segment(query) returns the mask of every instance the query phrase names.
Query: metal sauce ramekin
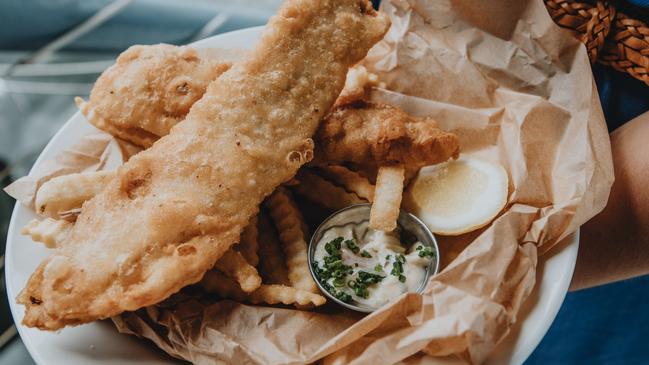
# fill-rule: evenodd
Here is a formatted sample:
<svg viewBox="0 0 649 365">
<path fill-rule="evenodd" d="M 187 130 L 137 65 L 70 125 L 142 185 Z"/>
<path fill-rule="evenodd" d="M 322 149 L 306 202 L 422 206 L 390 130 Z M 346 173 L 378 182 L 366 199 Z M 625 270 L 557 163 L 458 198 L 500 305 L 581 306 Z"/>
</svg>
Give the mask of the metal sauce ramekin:
<svg viewBox="0 0 649 365">
<path fill-rule="evenodd" d="M 308 255 L 309 269 L 312 276 L 321 291 L 331 300 L 342 306 L 356 311 L 368 313 L 374 311 L 378 308 L 357 305 L 350 303 L 346 303 L 335 297 L 324 288 L 316 274 L 314 268 L 317 264 L 314 258 L 317 245 L 325 231 L 333 227 L 345 225 L 351 223 L 360 223 L 369 220 L 371 207 L 371 204 L 357 204 L 342 209 L 332 214 L 321 223 L 315 231 L 310 240 L 308 250 Z M 431 247 L 435 255 L 431 260 L 427 268 L 425 278 L 415 293 L 421 293 L 425 288 L 429 278 L 437 273 L 439 269 L 440 257 L 439 248 L 435 237 L 421 220 L 412 214 L 401 210 L 397 222 L 398 226 L 404 231 L 408 232 L 416 237 L 423 245 Z"/>
</svg>

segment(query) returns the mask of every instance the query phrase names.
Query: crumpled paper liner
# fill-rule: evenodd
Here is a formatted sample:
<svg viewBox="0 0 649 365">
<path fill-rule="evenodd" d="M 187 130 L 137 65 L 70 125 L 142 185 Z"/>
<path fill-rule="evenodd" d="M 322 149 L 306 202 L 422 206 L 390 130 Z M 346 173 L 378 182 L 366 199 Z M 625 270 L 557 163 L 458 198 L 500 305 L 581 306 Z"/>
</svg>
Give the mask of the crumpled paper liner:
<svg viewBox="0 0 649 365">
<path fill-rule="evenodd" d="M 5 192 L 27 207 L 33 209 L 35 208 L 35 199 L 38 189 L 46 182 L 55 177 L 75 173 L 88 172 L 114 169 L 124 163 L 131 156 L 142 149 L 130 143 L 114 137 L 106 133 L 100 131 L 85 136 L 76 143 L 55 156 L 32 169 L 28 175 L 20 178 L 5 188 Z"/>
<path fill-rule="evenodd" d="M 288 309 L 250 306 L 227 300 L 209 303 L 180 293 L 160 305 L 146 308 L 133 313 L 127 313 L 112 319 L 120 331 L 148 338 L 169 354 L 199 364 L 211 364 L 215 362 L 214 353 L 224 354 L 223 358 L 236 360 L 226 360 L 225 363 L 249 364 L 262 363 L 278 364 L 283 363 L 301 363 L 303 359 L 310 356 L 329 340 L 358 320 L 362 316 L 348 313 L 338 314 L 326 314 Z M 189 346 L 187 338 L 201 339 Z M 293 335 L 286 337 L 287 331 Z"/>
<path fill-rule="evenodd" d="M 326 364 L 383 364 L 400 362 L 408 364 L 451 364 L 459 360 L 480 364 L 508 333 L 535 284 L 537 258 L 604 208 L 614 178 L 609 140 L 585 48 L 553 24 L 541 0 L 486 1 L 482 0 L 385 0 L 381 9 L 392 18 L 392 26 L 385 39 L 373 48 L 364 65 L 386 83 L 386 89 L 375 89 L 370 98 L 394 104 L 415 115 L 435 117 L 442 127 L 459 135 L 463 155 L 501 163 L 510 176 L 510 196 L 505 210 L 486 228 L 457 237 L 439 237 L 443 271 L 431 279 L 423 295 L 408 293 L 366 317 L 342 310 L 333 314 L 328 309 L 311 312 L 189 297 L 181 293 L 158 305 L 113 318 L 120 331 L 149 339 L 172 356 L 199 364 L 228 363 L 300 364 L 321 360 Z M 29 202 L 43 176 L 100 167 L 100 161 L 65 164 L 23 181 L 24 190 L 10 187 L 8 191 L 26 191 L 19 200 Z M 95 158 L 105 153 L 99 146 Z"/>
</svg>

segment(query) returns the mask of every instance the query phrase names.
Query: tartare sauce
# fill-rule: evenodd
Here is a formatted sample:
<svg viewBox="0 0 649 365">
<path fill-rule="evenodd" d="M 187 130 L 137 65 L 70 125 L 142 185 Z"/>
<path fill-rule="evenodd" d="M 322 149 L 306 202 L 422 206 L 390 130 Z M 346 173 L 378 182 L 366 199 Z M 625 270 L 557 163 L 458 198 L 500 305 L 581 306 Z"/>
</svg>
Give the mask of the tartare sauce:
<svg viewBox="0 0 649 365">
<path fill-rule="evenodd" d="M 314 255 L 314 272 L 323 288 L 341 301 L 377 309 L 403 293 L 417 291 L 426 278 L 427 267 L 435 254 L 431 248 L 417 241 L 404 246 L 401 242 L 398 231 L 388 232 L 371 229 L 367 220 L 360 223 L 352 223 L 332 227 L 325 231 L 317 244 Z"/>
</svg>

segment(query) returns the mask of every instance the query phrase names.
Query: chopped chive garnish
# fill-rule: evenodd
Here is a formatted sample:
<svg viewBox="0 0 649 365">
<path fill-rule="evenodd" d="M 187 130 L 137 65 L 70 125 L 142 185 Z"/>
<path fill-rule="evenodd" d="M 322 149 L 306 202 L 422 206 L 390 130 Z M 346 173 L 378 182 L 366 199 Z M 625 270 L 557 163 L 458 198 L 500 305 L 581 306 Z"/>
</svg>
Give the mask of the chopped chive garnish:
<svg viewBox="0 0 649 365">
<path fill-rule="evenodd" d="M 397 255 L 393 264 L 390 274 L 398 278 L 400 282 L 405 282 L 406 278 L 403 274 L 403 265 L 405 262 L 405 256 L 401 255 Z"/>
<path fill-rule="evenodd" d="M 404 272 L 404 266 L 407 262 L 406 257 L 402 254 L 385 255 L 385 263 L 377 263 L 373 268 L 373 272 L 365 271 L 359 263 L 347 264 L 343 261 L 342 249 L 343 245 L 354 254 L 366 258 L 374 257 L 367 250 L 361 249 L 355 240 L 342 237 L 337 237 L 324 244 L 326 254 L 321 263 L 314 265 L 314 272 L 323 288 L 340 301 L 347 303 L 353 302 L 353 295 L 359 298 L 368 298 L 370 294 L 369 287 L 378 283 L 387 277 L 385 265 L 392 264 L 389 275 L 393 276 L 402 283 L 406 282 L 407 278 Z M 436 255 L 432 247 L 417 243 L 415 251 L 419 257 L 432 257 Z"/>
<path fill-rule="evenodd" d="M 343 291 L 338 291 L 334 293 L 331 293 L 338 299 L 346 303 L 350 303 L 352 300 L 352 299 L 351 295 Z"/>
<path fill-rule="evenodd" d="M 341 249 L 343 241 L 343 237 L 338 237 L 325 244 L 325 250 L 328 255 L 323 258 L 323 263 L 322 267 L 316 267 L 315 272 L 324 289 L 331 293 L 335 297 L 344 302 L 351 302 L 352 298 L 350 294 L 344 292 L 336 289 L 345 286 L 345 282 L 347 275 L 352 274 L 353 270 L 351 266 L 345 264 L 342 260 Z M 333 279 L 330 285 L 328 280 Z"/>
<path fill-rule="evenodd" d="M 418 254 L 419 257 L 433 257 L 435 254 L 432 249 L 433 248 L 429 247 L 418 246 L 417 250 L 419 251 Z"/>
<path fill-rule="evenodd" d="M 357 296 L 363 298 L 368 298 L 369 294 L 368 286 L 375 284 L 386 278 L 383 276 L 371 273 L 364 271 L 359 271 L 356 280 L 351 280 L 347 282 L 347 286 L 352 289 Z"/>
<path fill-rule="evenodd" d="M 369 296 L 369 292 L 366 285 L 353 280 L 348 282 L 348 286 L 353 290 L 356 295 L 362 298 L 366 298 Z"/>
<path fill-rule="evenodd" d="M 343 278 L 335 278 L 333 281 L 333 285 L 338 288 L 343 287 L 345 284 L 345 279 Z"/>
<path fill-rule="evenodd" d="M 325 251 L 330 255 L 335 256 L 339 256 L 340 254 L 341 244 L 343 240 L 343 237 L 338 237 L 330 241 L 325 244 Z"/>
<path fill-rule="evenodd" d="M 354 290 L 355 294 L 360 297 L 365 299 L 368 298 L 369 294 L 369 292 L 366 286 L 358 285 Z"/>
<path fill-rule="evenodd" d="M 363 271 L 359 271 L 358 274 L 357 282 L 362 284 L 369 285 L 377 283 L 384 279 L 384 276 Z"/>
<path fill-rule="evenodd" d="M 345 245 L 355 254 L 357 254 L 358 253 L 360 249 L 353 240 L 347 239 L 349 240 L 344 241 Z"/>
</svg>

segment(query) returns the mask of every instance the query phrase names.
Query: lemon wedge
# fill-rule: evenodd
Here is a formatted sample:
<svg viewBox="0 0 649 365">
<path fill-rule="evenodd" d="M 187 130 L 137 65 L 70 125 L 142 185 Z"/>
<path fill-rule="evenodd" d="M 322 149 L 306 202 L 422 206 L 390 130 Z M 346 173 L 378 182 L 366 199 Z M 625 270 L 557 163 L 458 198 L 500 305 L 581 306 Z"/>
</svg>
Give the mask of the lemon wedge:
<svg viewBox="0 0 649 365">
<path fill-rule="evenodd" d="M 493 220 L 506 204 L 508 195 L 508 175 L 504 168 L 500 165 L 473 158 L 462 158 L 457 160 L 423 168 L 410 184 L 404 194 L 404 207 L 410 212 L 418 216 L 428 227 L 432 232 L 442 235 L 457 235 L 472 231 L 485 226 Z"/>
</svg>

